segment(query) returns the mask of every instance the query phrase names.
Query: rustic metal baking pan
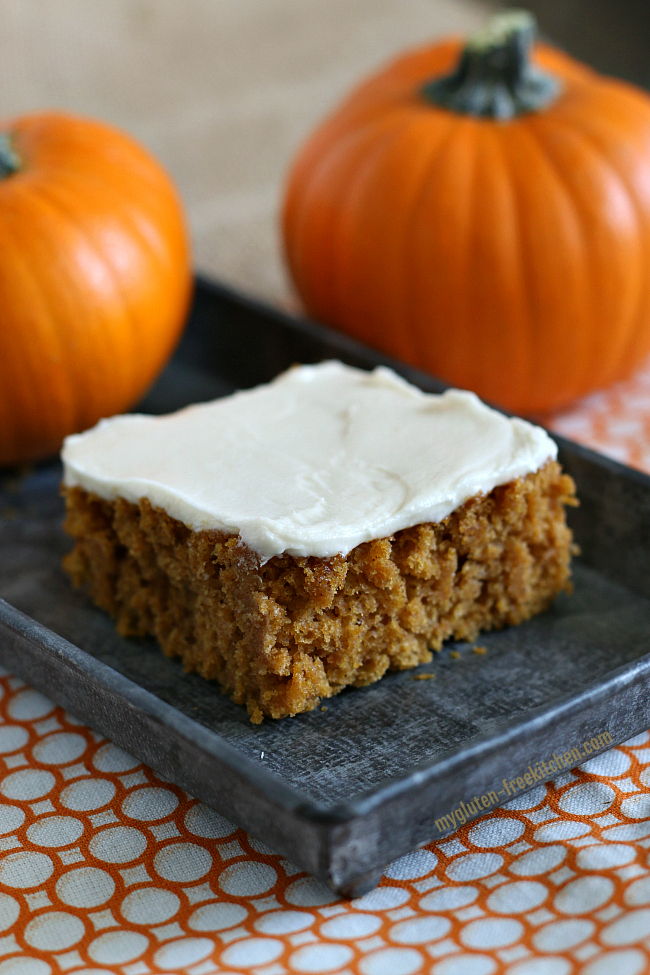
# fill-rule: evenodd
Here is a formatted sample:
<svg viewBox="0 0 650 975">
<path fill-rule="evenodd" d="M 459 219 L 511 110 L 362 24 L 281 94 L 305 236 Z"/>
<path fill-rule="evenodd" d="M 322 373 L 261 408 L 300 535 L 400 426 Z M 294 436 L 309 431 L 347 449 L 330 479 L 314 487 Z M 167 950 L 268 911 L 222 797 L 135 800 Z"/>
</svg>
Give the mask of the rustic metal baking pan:
<svg viewBox="0 0 650 975">
<path fill-rule="evenodd" d="M 374 887 L 389 860 L 452 831 L 455 823 L 502 802 L 611 745 L 650 727 L 650 478 L 561 439 L 561 461 L 577 483 L 582 506 L 570 515 L 582 555 L 575 565 L 575 592 L 529 623 L 480 639 L 488 652 L 479 656 L 467 645 L 450 646 L 416 674 L 435 673 L 435 679 L 414 680 L 414 671 L 392 674 L 369 688 L 347 690 L 311 714 L 251 726 L 245 711 L 221 695 L 217 687 L 164 658 L 152 641 L 120 639 L 108 618 L 71 587 L 59 564 L 70 543 L 63 533 L 58 463 L 45 464 L 28 474 L 5 473 L 0 502 L 0 662 L 161 773 L 341 893 L 356 896 Z M 175 358 L 142 405 L 145 410 L 163 412 L 267 380 L 291 364 L 335 357 L 364 368 L 387 362 L 426 390 L 439 391 L 441 384 L 315 324 L 274 311 L 210 283 L 198 281 L 192 318 Z"/>
</svg>

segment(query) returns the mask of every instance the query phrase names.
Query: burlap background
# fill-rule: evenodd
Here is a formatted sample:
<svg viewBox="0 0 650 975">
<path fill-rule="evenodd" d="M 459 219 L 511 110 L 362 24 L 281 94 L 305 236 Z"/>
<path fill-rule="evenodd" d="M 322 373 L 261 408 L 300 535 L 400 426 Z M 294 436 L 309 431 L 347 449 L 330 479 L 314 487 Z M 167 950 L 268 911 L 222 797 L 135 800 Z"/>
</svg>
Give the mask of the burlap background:
<svg viewBox="0 0 650 975">
<path fill-rule="evenodd" d="M 180 187 L 193 227 L 196 267 L 266 298 L 282 300 L 288 295 L 276 232 L 279 195 L 289 159 L 311 128 L 356 81 L 398 51 L 445 32 L 466 31 L 486 18 L 486 5 L 475 0 L 100 0 L 2 0 L 0 7 L 0 89 L 4 117 L 53 106 L 109 120 L 136 135 L 166 164 Z"/>
</svg>

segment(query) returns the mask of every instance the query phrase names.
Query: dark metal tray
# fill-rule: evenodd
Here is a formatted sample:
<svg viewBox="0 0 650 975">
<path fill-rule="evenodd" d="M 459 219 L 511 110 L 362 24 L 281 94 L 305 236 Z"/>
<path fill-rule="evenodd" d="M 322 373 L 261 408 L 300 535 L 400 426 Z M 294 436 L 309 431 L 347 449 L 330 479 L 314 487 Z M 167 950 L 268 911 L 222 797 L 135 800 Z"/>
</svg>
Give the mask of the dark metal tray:
<svg viewBox="0 0 650 975">
<path fill-rule="evenodd" d="M 389 675 L 371 687 L 346 691 L 309 715 L 252 726 L 245 712 L 220 694 L 217 687 L 164 658 L 153 642 L 120 639 L 108 618 L 72 589 L 59 564 L 70 543 L 62 532 L 58 463 L 44 464 L 28 475 L 5 475 L 0 501 L 0 662 L 145 762 L 343 894 L 357 895 L 373 887 L 390 860 L 453 829 L 452 810 L 475 810 L 474 797 L 487 796 L 489 809 L 559 771 L 552 758 L 577 749 L 567 763 L 577 765 L 608 744 L 620 742 L 650 727 L 650 572 L 650 478 L 560 439 L 562 463 L 576 480 L 582 504 L 571 516 L 583 557 L 575 565 L 575 594 L 560 597 L 550 610 L 526 624 L 480 639 L 489 652 L 479 657 L 465 644 L 446 649 L 418 673 L 435 672 L 435 680 L 413 680 L 413 671 Z M 394 362 L 317 325 L 271 310 L 215 285 L 199 281 L 190 324 L 173 361 L 142 405 L 155 413 L 265 381 L 293 363 L 336 357 L 362 367 Z M 444 387 L 429 377 L 395 365 L 408 379 L 433 392 Z"/>
</svg>

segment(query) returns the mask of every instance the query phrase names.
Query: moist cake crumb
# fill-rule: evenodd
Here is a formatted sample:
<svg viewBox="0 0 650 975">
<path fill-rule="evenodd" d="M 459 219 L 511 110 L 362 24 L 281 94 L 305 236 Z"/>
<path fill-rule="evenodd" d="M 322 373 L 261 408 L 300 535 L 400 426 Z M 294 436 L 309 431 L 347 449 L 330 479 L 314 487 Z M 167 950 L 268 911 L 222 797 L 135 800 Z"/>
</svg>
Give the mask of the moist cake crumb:
<svg viewBox="0 0 650 975">
<path fill-rule="evenodd" d="M 119 497 L 109 501 L 79 486 L 63 486 L 67 509 L 66 528 L 76 545 L 63 562 L 75 585 L 86 587 L 95 603 L 114 617 L 122 636 L 154 636 L 167 656 L 180 658 L 185 669 L 215 680 L 236 703 L 245 705 L 253 723 L 309 711 L 347 686 L 363 687 L 379 679 L 389 670 L 408 669 L 430 661 L 446 639 L 474 641 L 479 632 L 520 623 L 546 608 L 560 591 L 569 589 L 572 536 L 566 523 L 564 506 L 576 504 L 574 481 L 551 459 L 538 470 L 469 499 L 437 523 L 422 523 L 358 545 L 346 554 L 326 558 L 280 554 L 265 561 L 236 535 L 213 530 L 194 530 L 143 498 L 136 504 Z"/>
</svg>

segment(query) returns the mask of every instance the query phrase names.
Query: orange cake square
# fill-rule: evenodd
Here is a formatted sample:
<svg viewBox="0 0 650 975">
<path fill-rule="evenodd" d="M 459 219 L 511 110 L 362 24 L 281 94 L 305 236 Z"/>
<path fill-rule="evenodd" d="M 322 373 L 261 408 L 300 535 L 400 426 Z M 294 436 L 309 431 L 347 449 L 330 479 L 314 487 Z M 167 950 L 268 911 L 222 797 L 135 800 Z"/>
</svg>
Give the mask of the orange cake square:
<svg viewBox="0 0 650 975">
<path fill-rule="evenodd" d="M 114 616 L 124 636 L 154 635 L 167 655 L 180 657 L 185 667 L 214 680 L 257 721 L 305 712 L 349 685 L 362 686 L 379 679 L 388 670 L 418 666 L 449 638 L 474 640 L 479 632 L 521 622 L 545 608 L 569 582 L 572 540 L 563 509 L 576 501 L 573 482 L 557 465 L 555 444 L 542 429 L 491 410 L 470 393 L 452 390 L 438 396 L 425 394 L 384 368 L 368 373 L 332 362 L 294 368 L 269 384 L 165 417 L 120 416 L 67 439 L 63 450 L 67 527 L 76 544 L 64 563 L 75 584 L 86 586 L 96 604 Z"/>
</svg>

